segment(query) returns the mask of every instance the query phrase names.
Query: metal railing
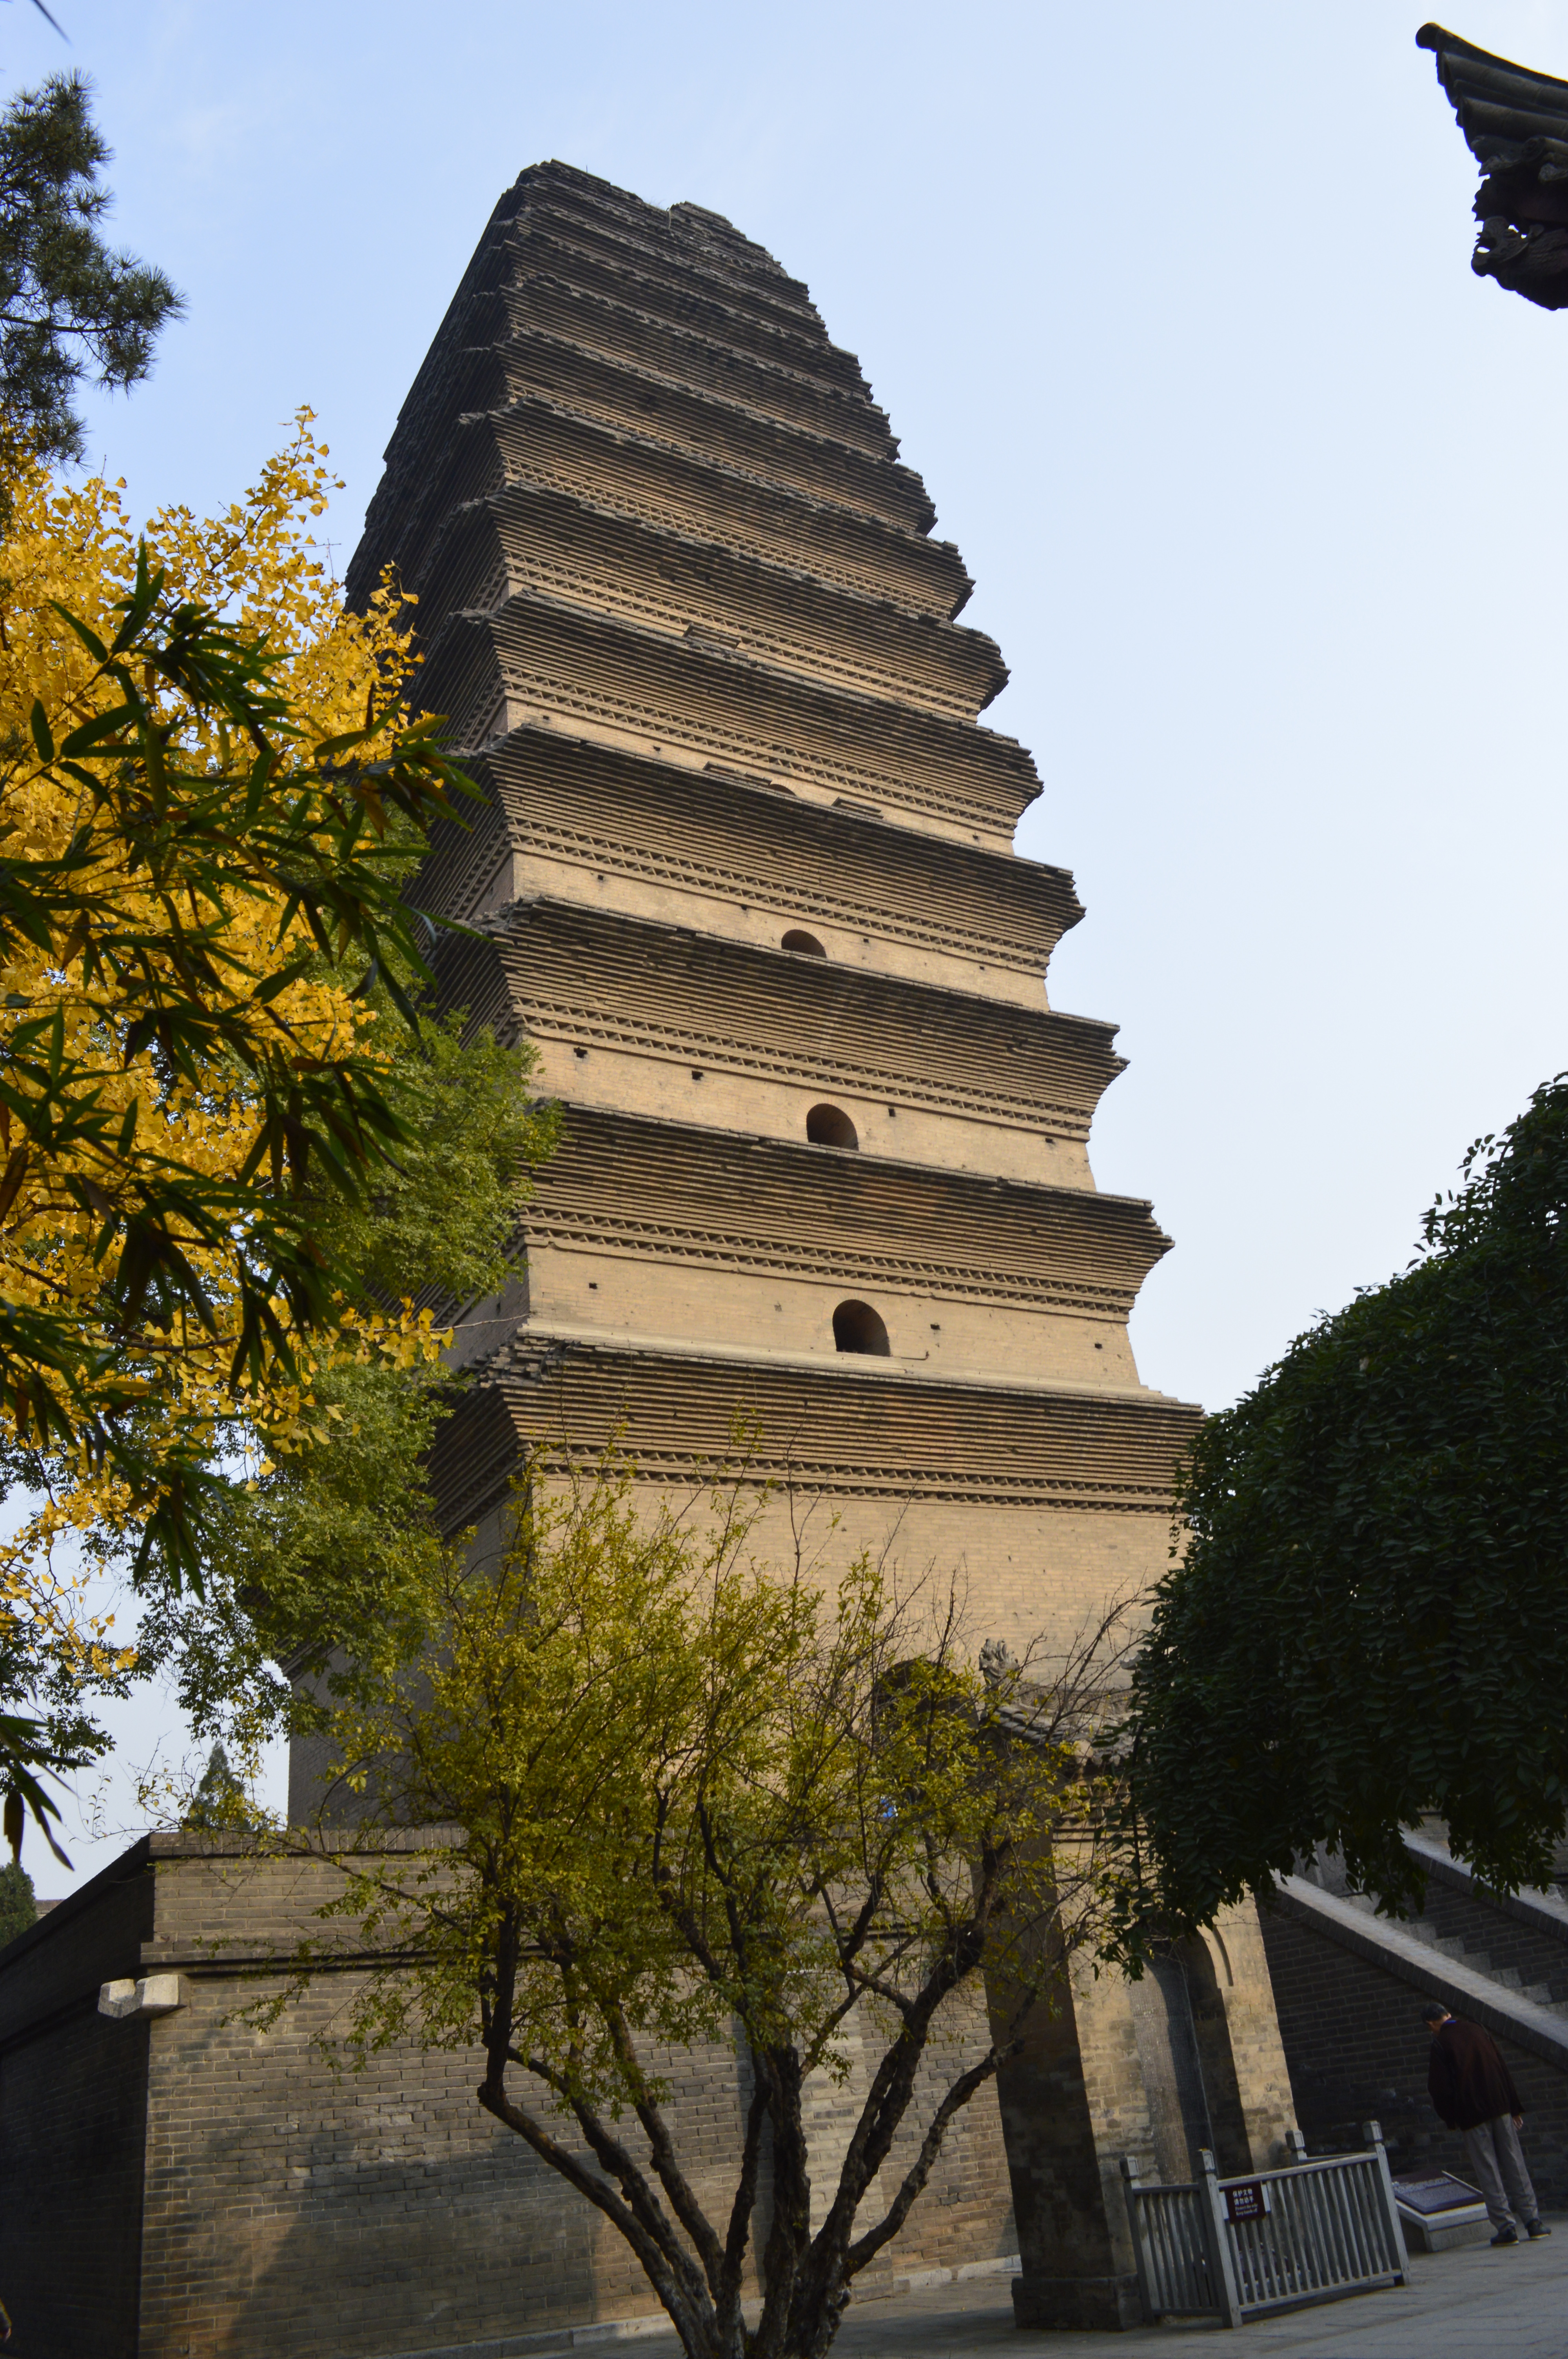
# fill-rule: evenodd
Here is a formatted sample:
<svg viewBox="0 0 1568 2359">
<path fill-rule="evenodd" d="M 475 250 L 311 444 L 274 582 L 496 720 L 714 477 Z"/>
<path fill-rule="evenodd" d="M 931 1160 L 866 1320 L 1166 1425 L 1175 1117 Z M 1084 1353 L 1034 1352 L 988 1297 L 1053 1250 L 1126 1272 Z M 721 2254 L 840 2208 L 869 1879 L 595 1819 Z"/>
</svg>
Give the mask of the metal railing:
<svg viewBox="0 0 1568 2359">
<path fill-rule="evenodd" d="M 1272 2311 L 1405 2282 L 1408 2258 L 1379 2125 L 1363 2125 L 1366 2151 L 1297 2163 L 1246 2180 L 1219 2180 L 1212 2153 L 1202 2153 L 1203 2178 L 1188 2185 L 1142 2183 L 1132 2157 L 1121 2164 L 1143 2305 L 1147 2317 L 1216 2315 L 1228 2327 Z M 1291 2143 L 1304 2157 L 1298 2133 Z"/>
</svg>

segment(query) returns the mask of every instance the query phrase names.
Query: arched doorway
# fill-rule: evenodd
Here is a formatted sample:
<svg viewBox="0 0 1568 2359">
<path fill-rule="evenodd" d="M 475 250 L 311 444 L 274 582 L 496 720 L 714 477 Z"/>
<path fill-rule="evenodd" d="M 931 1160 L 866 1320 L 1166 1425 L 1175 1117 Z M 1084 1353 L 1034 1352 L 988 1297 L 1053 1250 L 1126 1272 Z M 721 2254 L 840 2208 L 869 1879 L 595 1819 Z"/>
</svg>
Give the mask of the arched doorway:
<svg viewBox="0 0 1568 2359">
<path fill-rule="evenodd" d="M 1130 1992 L 1140 2066 L 1150 2109 L 1151 2136 L 1158 2175 L 1166 2183 L 1188 2182 L 1200 2175 L 1200 2149 L 1212 2150 L 1221 2175 L 1243 2175 L 1253 2168 L 1223 1998 L 1207 1945 L 1196 1937 L 1160 1946 Z"/>
</svg>

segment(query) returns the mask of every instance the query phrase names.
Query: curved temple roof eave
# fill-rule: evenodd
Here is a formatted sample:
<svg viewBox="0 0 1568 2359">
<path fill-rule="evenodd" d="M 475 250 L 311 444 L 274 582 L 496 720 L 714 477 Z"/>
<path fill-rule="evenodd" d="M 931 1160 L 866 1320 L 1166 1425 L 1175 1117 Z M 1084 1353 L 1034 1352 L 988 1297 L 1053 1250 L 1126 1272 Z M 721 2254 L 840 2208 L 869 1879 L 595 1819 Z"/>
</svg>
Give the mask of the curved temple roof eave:
<svg viewBox="0 0 1568 2359">
<path fill-rule="evenodd" d="M 1471 260 L 1472 270 L 1546 310 L 1568 309 L 1568 80 L 1526 69 L 1429 23 L 1416 34 L 1417 45 L 1433 52 L 1437 75 L 1483 176 L 1472 209 L 1482 224 Z"/>
</svg>

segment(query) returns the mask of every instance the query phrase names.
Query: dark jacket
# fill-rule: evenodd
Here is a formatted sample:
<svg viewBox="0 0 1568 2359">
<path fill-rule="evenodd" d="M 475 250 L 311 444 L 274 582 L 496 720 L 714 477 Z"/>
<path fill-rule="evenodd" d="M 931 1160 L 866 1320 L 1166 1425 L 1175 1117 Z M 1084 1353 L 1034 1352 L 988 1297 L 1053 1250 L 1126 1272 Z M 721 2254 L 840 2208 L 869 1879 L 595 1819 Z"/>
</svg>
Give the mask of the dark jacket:
<svg viewBox="0 0 1568 2359">
<path fill-rule="evenodd" d="M 1501 2115 L 1522 2114 L 1522 2103 L 1506 2063 L 1491 2036 L 1482 2027 L 1465 2019 L 1452 2018 L 1439 2027 L 1432 2042 L 1429 2069 L 1429 2092 L 1437 2113 L 1449 2128 L 1465 2131 Z"/>
</svg>

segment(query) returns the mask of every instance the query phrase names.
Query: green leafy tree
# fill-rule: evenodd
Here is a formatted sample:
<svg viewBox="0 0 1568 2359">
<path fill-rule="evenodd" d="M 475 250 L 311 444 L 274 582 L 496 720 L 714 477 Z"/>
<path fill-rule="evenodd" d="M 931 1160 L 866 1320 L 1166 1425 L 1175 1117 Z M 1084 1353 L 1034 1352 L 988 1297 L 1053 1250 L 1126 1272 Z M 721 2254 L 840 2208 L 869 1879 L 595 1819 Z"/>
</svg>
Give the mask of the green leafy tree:
<svg viewBox="0 0 1568 2359">
<path fill-rule="evenodd" d="M 1202 1428 L 1179 1495 L 1185 1555 L 1162 1583 L 1134 1686 L 1134 1793 L 1151 1847 L 1145 1902 L 1199 1922 L 1325 1843 L 1341 1852 L 1353 1882 L 1399 1908 L 1418 1898 L 1422 1878 L 1400 1834 L 1429 1811 L 1445 1818 L 1453 1844 L 1496 1889 L 1549 1882 L 1568 1803 L 1568 1079 L 1559 1077 L 1503 1135 L 1471 1148 L 1459 1189 L 1425 1216 L 1422 1250 L 1409 1270 L 1308 1331 L 1245 1399 Z"/>
<path fill-rule="evenodd" d="M 85 453 L 84 429 L 72 404 L 85 378 L 104 389 L 125 390 L 148 375 L 157 333 L 184 310 L 183 300 L 162 271 L 106 245 L 101 229 L 113 200 L 98 177 L 112 153 L 91 117 L 91 85 L 81 74 L 54 74 L 37 89 L 17 93 L 0 115 L 0 413 L 27 447 L 47 460 L 80 460 Z"/>
<path fill-rule="evenodd" d="M 428 1109 L 416 1077 L 427 1039 L 408 995 L 426 983 L 425 927 L 403 898 L 431 820 L 477 794 L 402 698 L 410 653 L 389 584 L 360 616 L 346 615 L 309 533 L 330 482 L 303 416 L 296 438 L 243 501 L 208 523 L 166 509 L 138 544 L 110 485 L 59 486 L 32 460 L 14 467 L 0 549 L 0 1395 L 10 1422 L 0 1473 L 36 1504 L 0 1552 L 0 1701 L 23 1702 L 61 1679 L 91 1691 L 126 1668 L 99 1625 L 84 1625 L 55 1550 L 62 1534 L 102 1547 L 129 1539 L 139 1587 L 199 1584 L 208 1523 L 226 1513 L 232 1462 L 253 1447 L 326 1440 L 310 1386 L 336 1363 L 436 1361 L 430 1324 L 376 1296 L 374 1266 L 335 1265 L 331 1194 L 365 1214 L 404 1186 L 398 1170 Z M 7 1835 L 19 1841 L 23 1809 L 51 1814 L 37 1770 L 70 1763 L 53 1732 L 8 1711 L 0 1719 Z"/>
<path fill-rule="evenodd" d="M 196 1788 L 181 1823 L 185 1829 L 200 1831 L 230 1828 L 249 1822 L 244 1784 L 230 1765 L 222 1744 L 213 1745 L 202 1776 Z"/>
<path fill-rule="evenodd" d="M 5 1830 L 15 1848 L 28 1808 L 52 1843 L 43 1771 L 78 1767 L 103 1747 L 91 1705 L 133 1673 L 56 1544 L 131 1555 L 134 1582 L 168 1607 L 236 1543 L 235 1459 L 327 1446 L 334 1424 L 416 1451 L 434 1408 L 392 1371 L 435 1361 L 435 1339 L 397 1308 L 406 1287 L 367 1238 L 369 1212 L 413 1220 L 434 1084 L 415 1069 L 432 1058 L 450 1084 L 458 1043 L 416 1027 L 409 994 L 427 981 L 420 926 L 402 899 L 430 821 L 473 790 L 403 700 L 410 652 L 391 587 L 348 616 L 308 530 L 329 494 L 323 458 L 305 428 L 244 500 L 208 523 L 166 509 L 138 545 L 109 485 L 62 486 L 46 468 L 83 452 L 78 387 L 127 388 L 148 374 L 156 336 L 182 303 L 164 274 L 104 244 L 106 148 L 81 76 L 54 75 L 0 114 L 0 1482 L 34 1503 L 23 1527 L 0 1542 L 0 1750 Z M 355 1629 L 341 1583 L 316 1559 L 316 1625 Z M 286 1567 L 272 1586 L 300 1620 Z M 243 1686 L 249 1658 L 223 1674 L 229 1693 Z"/>
<path fill-rule="evenodd" d="M 84 1661 L 82 1648 L 62 1643 L 54 1618 L 29 1611 L 24 1598 L 0 1616 L 0 1792 L 4 1792 L 3 1832 L 15 1858 L 19 1854 L 26 1814 L 29 1810 L 57 1859 L 70 1865 L 50 1827 L 59 1812 L 39 1773 L 57 1777 L 87 1768 L 111 1751 L 111 1739 L 96 1715 L 104 1701 L 128 1697 L 137 1670 L 131 1653 L 94 1644 L 91 1629 L 85 1636 L 93 1657 Z M 35 1484 L 44 1477 L 27 1453 L 10 1449 L 0 1435 L 0 1476 L 12 1475 L 22 1484 Z"/>
<path fill-rule="evenodd" d="M 896 2235 L 923 2191 L 952 2122 L 1000 2069 L 1027 2013 L 1103 1930 L 1117 1886 L 1111 1772 L 1086 1749 L 1108 1667 L 1091 1645 L 1049 1686 L 1012 1667 L 989 1683 L 961 1648 L 952 1605 L 893 1596 L 886 1578 L 860 1560 L 830 1592 L 805 1566 L 787 1576 L 752 1560 L 741 1488 L 663 1512 L 635 1509 L 628 1470 L 610 1467 L 523 1495 L 512 1544 L 484 1560 L 444 1549 L 431 1561 L 427 1651 L 362 1682 L 329 1727 L 338 1767 L 319 1840 L 344 1879 L 324 1916 L 345 1919 L 355 1962 L 372 1961 L 348 2033 L 361 2051 L 407 2039 L 481 2056 L 480 2103 L 623 2235 L 693 2359 L 819 2359 L 831 2343 L 855 2280 Z M 740 2039 L 751 2089 L 732 2173 L 713 2201 L 687 2173 L 668 2107 L 673 2051 Z M 866 2058 L 868 2082 L 813 2216 L 809 2077 L 845 2083 L 852 2045 Z M 741 2309 L 764 2160 L 771 2169 L 758 2322 Z M 306 1979 L 330 1952 L 331 1933 L 295 1962 Z M 432 1829 L 431 1848 L 410 1851 L 405 1832 L 410 1825 Z"/>
<path fill-rule="evenodd" d="M 312 1386 L 314 1440 L 276 1455 L 262 1473 L 226 1483 L 204 1525 L 199 1591 L 159 1591 L 140 1633 L 145 1661 L 174 1665 L 178 1700 L 200 1732 L 226 1734 L 245 1763 L 269 1736 L 319 1728 L 338 1696 L 416 1654 L 424 1642 L 442 1547 L 426 1472 L 437 1426 L 456 1406 L 462 1382 L 437 1362 L 338 1358 L 319 1369 Z M 536 1056 L 529 1047 L 504 1048 L 455 1014 L 400 1035 L 386 1090 L 406 1143 L 368 1197 L 317 1185 L 304 1198 L 311 1232 L 350 1301 L 365 1309 L 421 1296 L 447 1312 L 498 1292 L 520 1267 L 519 1222 L 535 1165 L 552 1151 L 556 1112 L 531 1095 Z"/>
<path fill-rule="evenodd" d="M 9 1859 L 0 1869 L 0 1949 L 37 1922 L 38 1910 L 31 1879 L 16 1859 Z"/>
</svg>

